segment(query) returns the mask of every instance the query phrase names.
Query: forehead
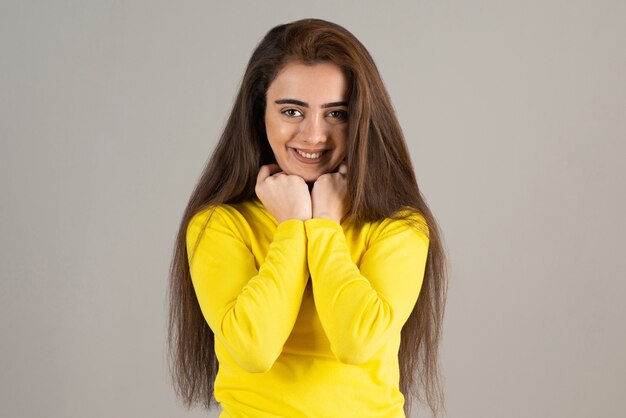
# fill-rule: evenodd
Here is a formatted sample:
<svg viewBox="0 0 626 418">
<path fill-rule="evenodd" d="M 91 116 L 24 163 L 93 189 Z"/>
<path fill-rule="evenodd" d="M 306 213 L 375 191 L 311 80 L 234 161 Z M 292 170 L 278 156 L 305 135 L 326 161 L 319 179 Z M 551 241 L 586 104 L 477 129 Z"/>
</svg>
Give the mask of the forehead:
<svg viewBox="0 0 626 418">
<path fill-rule="evenodd" d="M 267 96 L 275 98 L 282 97 L 286 97 L 303 100 L 307 99 L 313 102 L 318 101 L 327 101 L 346 100 L 347 84 L 347 79 L 341 68 L 337 64 L 325 62 L 312 65 L 300 63 L 290 63 L 280 70 L 268 89 Z"/>
</svg>

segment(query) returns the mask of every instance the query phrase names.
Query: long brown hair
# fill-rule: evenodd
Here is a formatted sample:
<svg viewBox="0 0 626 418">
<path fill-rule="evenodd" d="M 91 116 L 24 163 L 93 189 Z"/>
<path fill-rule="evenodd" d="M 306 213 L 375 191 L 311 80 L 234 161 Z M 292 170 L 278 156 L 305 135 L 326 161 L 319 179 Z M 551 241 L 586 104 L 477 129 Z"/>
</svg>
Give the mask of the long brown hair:
<svg viewBox="0 0 626 418">
<path fill-rule="evenodd" d="M 399 354 L 400 388 L 405 397 L 405 413 L 409 414 L 412 398 L 427 403 L 435 417 L 445 405 L 438 363 L 438 348 L 441 335 L 447 289 L 446 260 L 442 237 L 435 219 L 419 190 L 404 137 L 388 94 L 373 60 L 364 46 L 342 26 L 319 19 L 304 19 L 272 28 L 256 47 L 249 61 L 231 113 L 218 143 L 201 175 L 184 212 L 176 240 L 170 272 L 169 300 L 170 304 L 168 336 L 169 362 L 175 388 L 187 407 L 200 402 L 209 409 L 214 403 L 213 386 L 219 365 L 214 352 L 214 337 L 201 312 L 191 281 L 186 244 L 186 228 L 193 215 L 211 205 L 244 201 L 255 197 L 256 176 L 261 165 L 275 161 L 264 129 L 265 96 L 269 86 L 281 68 L 288 62 L 296 61 L 311 65 L 322 62 L 331 62 L 341 67 L 349 80 L 349 129 L 346 154 L 349 210 L 346 216 L 357 228 L 366 223 L 397 216 L 399 209 L 409 206 L 420 213 L 428 224 L 429 246 L 424 279 L 418 300 L 409 318 L 402 329 Z"/>
</svg>

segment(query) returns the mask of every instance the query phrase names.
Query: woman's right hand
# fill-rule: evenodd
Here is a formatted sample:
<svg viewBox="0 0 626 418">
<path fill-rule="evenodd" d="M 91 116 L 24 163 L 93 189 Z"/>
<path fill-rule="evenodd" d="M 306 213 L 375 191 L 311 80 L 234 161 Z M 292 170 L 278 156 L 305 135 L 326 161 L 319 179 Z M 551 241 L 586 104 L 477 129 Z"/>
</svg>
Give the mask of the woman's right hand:
<svg viewBox="0 0 626 418">
<path fill-rule="evenodd" d="M 279 223 L 291 219 L 307 220 L 312 218 L 312 206 L 311 199 L 308 187 L 305 181 L 302 177 L 295 175 L 289 175 L 281 171 L 280 167 L 277 164 L 261 165 L 257 178 L 255 190 L 256 194 L 269 212 Z"/>
</svg>

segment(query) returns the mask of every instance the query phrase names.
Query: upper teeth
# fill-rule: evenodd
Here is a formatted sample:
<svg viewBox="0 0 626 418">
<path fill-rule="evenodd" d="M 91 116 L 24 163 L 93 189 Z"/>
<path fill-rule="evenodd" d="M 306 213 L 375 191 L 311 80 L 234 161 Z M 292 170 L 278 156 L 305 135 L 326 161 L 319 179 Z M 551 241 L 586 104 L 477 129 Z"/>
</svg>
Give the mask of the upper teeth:
<svg viewBox="0 0 626 418">
<path fill-rule="evenodd" d="M 319 158 L 322 154 L 324 152 L 311 153 L 307 153 L 297 149 L 296 150 L 300 155 L 310 159 L 315 159 Z"/>
</svg>

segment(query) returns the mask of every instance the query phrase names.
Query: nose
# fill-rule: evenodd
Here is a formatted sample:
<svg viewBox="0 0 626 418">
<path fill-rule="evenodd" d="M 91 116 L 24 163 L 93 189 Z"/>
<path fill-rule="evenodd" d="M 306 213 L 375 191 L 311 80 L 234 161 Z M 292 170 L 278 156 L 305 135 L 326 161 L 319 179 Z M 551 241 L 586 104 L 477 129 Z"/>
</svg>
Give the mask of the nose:
<svg viewBox="0 0 626 418">
<path fill-rule="evenodd" d="M 302 133 L 303 141 L 312 144 L 316 144 L 321 142 L 325 142 L 327 138 L 327 128 L 324 120 L 323 115 L 313 115 L 309 117 L 304 119 L 303 124 Z"/>
</svg>

